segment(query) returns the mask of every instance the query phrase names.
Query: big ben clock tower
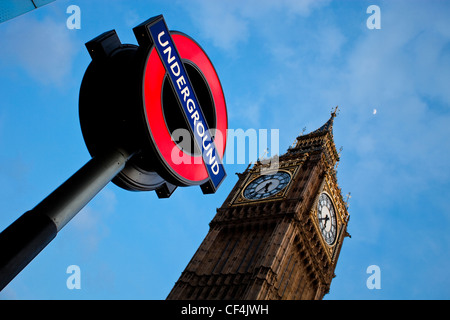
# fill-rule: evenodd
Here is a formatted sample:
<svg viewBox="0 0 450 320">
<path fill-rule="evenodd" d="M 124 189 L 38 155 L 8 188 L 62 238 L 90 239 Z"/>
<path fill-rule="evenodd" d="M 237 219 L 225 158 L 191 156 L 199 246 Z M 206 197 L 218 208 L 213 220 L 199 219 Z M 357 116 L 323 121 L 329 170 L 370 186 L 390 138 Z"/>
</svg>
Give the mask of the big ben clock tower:
<svg viewBox="0 0 450 320">
<path fill-rule="evenodd" d="M 210 224 L 210 229 L 206 237 L 169 294 L 167 299 L 247 299 L 251 300 L 304 299 L 321 299 L 328 293 L 344 238 L 348 236 L 347 229 L 349 215 L 337 181 L 335 166 L 339 159 L 333 139 L 333 122 L 336 115 L 336 109 L 325 124 L 311 133 L 297 137 L 296 144 L 280 157 L 278 169 L 271 172 L 266 169 L 269 165 L 258 162 L 238 175 L 238 181 Z"/>
</svg>

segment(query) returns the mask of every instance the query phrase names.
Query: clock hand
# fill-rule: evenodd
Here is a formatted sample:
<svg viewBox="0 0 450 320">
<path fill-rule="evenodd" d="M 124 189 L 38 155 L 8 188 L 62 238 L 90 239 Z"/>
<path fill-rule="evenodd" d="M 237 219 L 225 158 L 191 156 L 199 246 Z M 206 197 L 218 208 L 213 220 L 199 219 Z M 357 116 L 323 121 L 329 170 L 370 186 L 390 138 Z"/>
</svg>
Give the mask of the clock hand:
<svg viewBox="0 0 450 320">
<path fill-rule="evenodd" d="M 327 216 L 324 217 L 326 218 L 319 218 L 318 220 L 320 221 L 325 220 L 324 226 L 326 227 L 326 224 L 329 219 L 329 218 L 328 214 Z"/>
<path fill-rule="evenodd" d="M 254 193 L 258 193 L 262 190 L 264 189 L 265 192 L 268 192 L 268 187 L 272 184 L 271 180 L 270 182 L 268 182 L 263 186 L 260 188 L 256 190 L 255 188 Z"/>
<path fill-rule="evenodd" d="M 265 188 L 265 192 L 268 192 L 268 187 L 273 183 L 271 181 L 267 183 L 264 188 Z"/>
<path fill-rule="evenodd" d="M 264 187 L 264 186 L 258 189 L 255 188 L 254 193 L 259 193 Z"/>
</svg>

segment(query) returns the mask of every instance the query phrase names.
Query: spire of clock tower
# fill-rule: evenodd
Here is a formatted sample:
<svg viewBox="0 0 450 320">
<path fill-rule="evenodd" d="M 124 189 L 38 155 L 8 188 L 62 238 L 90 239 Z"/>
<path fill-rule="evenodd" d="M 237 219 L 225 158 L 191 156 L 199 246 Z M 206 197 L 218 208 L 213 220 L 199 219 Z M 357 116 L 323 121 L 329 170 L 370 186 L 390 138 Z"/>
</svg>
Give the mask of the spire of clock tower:
<svg viewBox="0 0 450 320">
<path fill-rule="evenodd" d="M 305 135 L 301 135 L 296 138 L 297 141 L 295 146 L 288 149 L 287 155 L 316 152 L 320 150 L 323 151 L 326 158 L 327 166 L 332 168 L 339 160 L 339 155 L 337 151 L 334 143 L 333 132 L 333 128 L 334 118 L 337 116 L 338 108 L 337 106 L 331 113 L 329 120 L 316 130 L 309 133 Z"/>
<path fill-rule="evenodd" d="M 329 133 L 332 135 L 333 135 L 333 125 L 334 119 L 337 115 L 337 112 L 338 108 L 337 106 L 333 112 L 332 112 L 330 117 L 328 121 L 323 125 L 319 128 L 311 133 L 310 134 Z"/>
</svg>

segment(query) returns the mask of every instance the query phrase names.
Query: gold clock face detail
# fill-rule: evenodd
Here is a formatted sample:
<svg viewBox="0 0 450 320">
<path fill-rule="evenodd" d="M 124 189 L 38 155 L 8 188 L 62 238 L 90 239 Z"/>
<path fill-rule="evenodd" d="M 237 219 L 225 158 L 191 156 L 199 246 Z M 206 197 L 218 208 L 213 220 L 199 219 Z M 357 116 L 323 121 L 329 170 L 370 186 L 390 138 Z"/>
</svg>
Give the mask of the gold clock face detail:
<svg viewBox="0 0 450 320">
<path fill-rule="evenodd" d="M 334 207 L 332 202 L 330 198 L 326 193 L 322 193 L 319 198 L 317 209 L 317 215 L 319 227 L 321 233 L 325 241 L 328 245 L 332 245 L 336 241 L 337 228 L 336 215 Z"/>
<path fill-rule="evenodd" d="M 271 196 L 276 194 L 284 189 L 290 181 L 291 177 L 289 173 L 282 171 L 276 172 L 278 173 L 267 175 L 263 175 L 250 182 L 243 192 L 243 196 L 248 199 L 252 200 L 263 199 Z"/>
</svg>

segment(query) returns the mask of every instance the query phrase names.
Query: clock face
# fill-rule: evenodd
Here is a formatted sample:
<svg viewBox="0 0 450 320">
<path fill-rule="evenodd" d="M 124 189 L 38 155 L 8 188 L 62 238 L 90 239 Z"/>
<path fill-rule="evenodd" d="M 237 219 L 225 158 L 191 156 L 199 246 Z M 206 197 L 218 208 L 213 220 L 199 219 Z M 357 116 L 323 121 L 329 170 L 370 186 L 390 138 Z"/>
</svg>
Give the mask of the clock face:
<svg viewBox="0 0 450 320">
<path fill-rule="evenodd" d="M 332 245 L 336 239 L 337 229 L 336 215 L 333 204 L 330 198 L 326 193 L 322 193 L 319 198 L 317 210 L 317 214 L 319 226 L 320 230 L 325 241 L 328 245 Z"/>
<path fill-rule="evenodd" d="M 289 173 L 282 171 L 269 175 L 263 175 L 257 178 L 250 183 L 245 189 L 243 194 L 245 198 L 252 200 L 261 199 L 269 197 L 279 192 L 285 188 L 289 182 L 291 177 Z"/>
</svg>

